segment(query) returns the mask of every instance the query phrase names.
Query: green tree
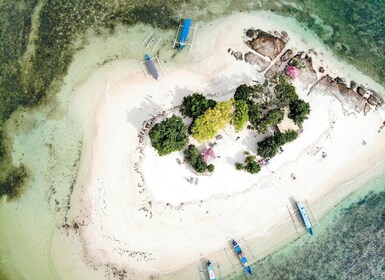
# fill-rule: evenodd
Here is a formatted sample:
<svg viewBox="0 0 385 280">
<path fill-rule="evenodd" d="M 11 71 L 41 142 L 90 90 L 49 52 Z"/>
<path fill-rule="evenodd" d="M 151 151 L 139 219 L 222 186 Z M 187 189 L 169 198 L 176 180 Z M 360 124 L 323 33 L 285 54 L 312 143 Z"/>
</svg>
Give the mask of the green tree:
<svg viewBox="0 0 385 280">
<path fill-rule="evenodd" d="M 185 116 L 187 116 L 195 119 L 196 118 L 204 113 L 207 109 L 212 108 L 216 105 L 216 101 L 215 101 L 211 99 L 206 99 L 206 97 L 201 94 L 197 93 L 194 93 L 194 94 L 184 97 L 182 103 L 180 110 L 181 113 Z"/>
<path fill-rule="evenodd" d="M 149 131 L 149 135 L 151 142 L 152 146 L 157 150 L 159 155 L 163 156 L 168 154 L 172 152 L 180 150 L 187 144 L 188 140 L 187 130 L 183 122 L 182 118 L 174 115 L 171 117 L 166 119 L 159 123 L 155 124 L 153 128 Z"/>
<path fill-rule="evenodd" d="M 213 164 L 209 164 L 207 167 L 207 170 L 211 173 L 214 171 L 215 167 Z"/>
<path fill-rule="evenodd" d="M 235 168 L 238 170 L 242 170 L 244 167 L 242 163 L 236 162 L 235 164 Z"/>
<path fill-rule="evenodd" d="M 244 168 L 246 171 L 252 174 L 254 174 L 258 173 L 261 169 L 260 165 L 256 162 L 255 161 L 251 161 L 247 163 Z"/>
<path fill-rule="evenodd" d="M 242 100 L 246 101 L 250 99 L 255 91 L 255 90 L 253 86 L 249 86 L 245 84 L 240 84 L 242 85 L 238 86 L 235 92 L 234 97 L 235 100 Z"/>
<path fill-rule="evenodd" d="M 265 158 L 271 158 L 275 156 L 279 148 L 280 147 L 285 144 L 289 142 L 294 141 L 298 136 L 297 132 L 296 132 L 292 130 L 288 130 L 287 132 L 283 133 L 279 133 L 275 135 L 269 137 L 258 143 L 258 146 L 257 151 L 259 155 Z"/>
<path fill-rule="evenodd" d="M 248 106 L 248 116 L 250 123 L 254 126 L 252 127 L 256 128 L 262 117 L 262 115 L 260 107 L 257 103 L 251 100 L 250 100 L 247 102 Z"/>
<path fill-rule="evenodd" d="M 200 142 L 202 142 L 213 138 L 217 133 L 219 129 L 223 129 L 229 123 L 232 118 L 233 114 L 233 101 L 232 99 L 228 101 L 224 101 L 219 103 L 213 108 L 208 109 L 205 113 L 197 118 L 193 123 L 191 129 L 191 133 L 194 138 Z"/>
<path fill-rule="evenodd" d="M 302 125 L 303 121 L 307 119 L 309 114 L 310 114 L 310 107 L 309 103 L 301 99 L 298 99 L 291 101 L 289 105 L 290 109 L 290 112 L 288 116 L 290 118 L 298 125 Z"/>
<path fill-rule="evenodd" d="M 275 125 L 279 123 L 283 120 L 284 116 L 284 112 L 281 109 L 277 108 L 276 109 L 270 110 L 259 123 L 257 126 L 258 131 L 262 133 L 266 133 L 268 127 L 272 125 Z"/>
<path fill-rule="evenodd" d="M 295 131 L 290 129 L 285 132 L 286 133 L 279 134 L 279 138 L 282 144 L 280 145 L 284 145 L 286 143 L 294 141 L 298 137 L 298 133 Z"/>
<path fill-rule="evenodd" d="M 236 132 L 237 132 L 241 131 L 248 120 L 248 110 L 249 110 L 247 102 L 243 100 L 238 100 L 236 101 L 235 102 L 235 113 L 233 121 L 233 124 Z"/>
<path fill-rule="evenodd" d="M 201 156 L 197 148 L 193 145 L 189 145 L 187 149 L 184 152 L 184 157 L 185 161 L 189 163 L 192 167 L 193 169 L 199 173 L 204 173 L 207 169 L 210 173 L 214 171 L 214 165 L 210 164 L 208 166 Z"/>
<path fill-rule="evenodd" d="M 282 108 L 288 106 L 291 101 L 298 99 L 298 95 L 294 86 L 290 84 L 283 83 L 279 83 L 275 88 L 274 91 L 277 101 L 277 105 Z M 282 80 L 286 81 L 283 79 L 282 79 Z"/>
</svg>

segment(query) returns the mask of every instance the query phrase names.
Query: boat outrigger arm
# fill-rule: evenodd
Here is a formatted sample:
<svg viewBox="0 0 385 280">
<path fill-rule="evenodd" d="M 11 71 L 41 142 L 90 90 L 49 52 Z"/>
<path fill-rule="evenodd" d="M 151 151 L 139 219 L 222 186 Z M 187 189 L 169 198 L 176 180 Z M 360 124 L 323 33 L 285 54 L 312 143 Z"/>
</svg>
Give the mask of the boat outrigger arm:
<svg viewBox="0 0 385 280">
<path fill-rule="evenodd" d="M 296 204 L 299 212 L 306 228 L 309 234 L 313 236 L 313 234 L 312 225 L 303 205 L 300 201 L 297 201 Z"/>
</svg>

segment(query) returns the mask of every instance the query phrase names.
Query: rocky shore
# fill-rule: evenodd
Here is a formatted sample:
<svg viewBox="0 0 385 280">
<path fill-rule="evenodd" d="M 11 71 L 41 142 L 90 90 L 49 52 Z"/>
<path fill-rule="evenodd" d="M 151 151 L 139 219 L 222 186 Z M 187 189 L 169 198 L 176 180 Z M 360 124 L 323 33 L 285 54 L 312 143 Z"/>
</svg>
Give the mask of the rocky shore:
<svg viewBox="0 0 385 280">
<path fill-rule="evenodd" d="M 323 66 L 313 67 L 313 57 L 318 58 L 318 53 L 313 50 L 295 52 L 291 49 L 286 47 L 287 43 L 290 39 L 286 31 L 278 32 L 279 31 L 268 32 L 258 29 L 249 29 L 244 32 L 247 39 L 245 43 L 251 50 L 244 54 L 238 51 L 231 51 L 231 54 L 238 60 L 242 60 L 254 66 L 258 72 L 263 73 L 266 80 L 278 73 L 285 73 L 289 66 L 293 66 L 299 69 L 301 73 L 298 78 L 300 82 L 300 86 L 310 94 L 314 90 L 321 90 L 327 94 L 331 94 L 341 101 L 344 108 L 348 110 L 352 109 L 359 113 L 363 112 L 365 115 L 372 110 L 377 110 L 385 104 L 383 97 L 377 92 L 354 81 L 347 82 L 344 78 L 328 74 Z"/>
</svg>

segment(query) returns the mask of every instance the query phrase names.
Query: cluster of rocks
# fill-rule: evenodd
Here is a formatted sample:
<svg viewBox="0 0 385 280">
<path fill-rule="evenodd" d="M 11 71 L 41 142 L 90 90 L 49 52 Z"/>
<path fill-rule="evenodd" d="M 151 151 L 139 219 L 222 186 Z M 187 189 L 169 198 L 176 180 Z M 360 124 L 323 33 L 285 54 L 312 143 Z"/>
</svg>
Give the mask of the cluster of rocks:
<svg viewBox="0 0 385 280">
<path fill-rule="evenodd" d="M 280 36 L 278 37 L 271 34 L 258 29 L 256 30 L 250 29 L 246 31 L 246 35 L 252 39 L 247 42 L 251 49 L 260 54 L 266 57 L 270 58 L 271 61 L 275 59 L 283 50 L 287 44 L 283 38 L 287 38 L 287 34 L 285 33 L 286 37 Z M 275 33 L 278 35 L 281 35 L 276 31 Z"/>
<path fill-rule="evenodd" d="M 375 91 L 371 89 L 367 89 L 361 85 L 357 86 L 357 83 L 353 81 L 350 82 L 350 86 L 348 86 L 344 79 L 339 77 L 334 78 L 328 75 L 326 75 L 318 81 L 311 90 L 322 90 L 323 92 L 331 94 L 341 101 L 344 108 L 349 109 L 353 109 L 357 112 L 362 112 L 366 114 L 373 109 L 377 109 L 381 107 L 385 104 L 384 99 Z"/>
<path fill-rule="evenodd" d="M 264 76 L 267 80 L 276 74 L 284 72 L 290 66 L 294 66 L 302 71 L 298 78 L 304 90 L 310 87 L 310 90 L 318 89 L 332 94 L 339 99 L 345 108 L 353 109 L 358 112 L 364 112 L 365 114 L 372 109 L 377 109 L 385 104 L 384 99 L 376 91 L 369 89 L 352 81 L 349 87 L 343 79 L 338 77 L 334 78 L 324 74 L 326 70 L 321 66 L 317 69 L 321 76 L 319 79 L 317 72 L 313 66 L 313 60 L 311 55 L 318 55 L 315 51 L 311 50 L 308 52 L 299 52 L 295 54 L 292 49 L 288 49 L 277 59 L 276 59 L 284 50 L 289 39 L 288 35 L 285 31 L 268 33 L 259 29 L 249 29 L 245 32 L 248 39 L 247 44 L 251 50 L 243 55 L 241 52 L 228 50 L 238 60 L 242 60 L 255 66 L 258 72 L 265 72 Z M 270 64 L 275 60 L 274 65 Z"/>
<path fill-rule="evenodd" d="M 312 57 L 307 53 L 303 52 L 300 52 L 292 58 L 289 62 L 290 65 L 297 65 L 298 68 L 301 69 L 301 74 L 298 78 L 301 82 L 304 88 L 306 88 L 311 84 L 315 83 L 317 80 L 317 72 L 314 70 L 313 65 Z"/>
<path fill-rule="evenodd" d="M 242 52 L 229 50 L 228 51 L 232 55 L 238 60 L 243 60 L 246 62 L 256 66 L 258 72 L 264 72 L 270 65 L 272 60 L 274 60 L 282 51 L 285 47 L 288 40 L 288 36 L 285 31 L 279 32 L 275 31 L 274 35 L 263 31 L 259 29 L 248 29 L 246 32 L 247 37 L 251 39 L 247 41 L 247 45 L 253 50 L 248 52 L 243 55 Z"/>
</svg>

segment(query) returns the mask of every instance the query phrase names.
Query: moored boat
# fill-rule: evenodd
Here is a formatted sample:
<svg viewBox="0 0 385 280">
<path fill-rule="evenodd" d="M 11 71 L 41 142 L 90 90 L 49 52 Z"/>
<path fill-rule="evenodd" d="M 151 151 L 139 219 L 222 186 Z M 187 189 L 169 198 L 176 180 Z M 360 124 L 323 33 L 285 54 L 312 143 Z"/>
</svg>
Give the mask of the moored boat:
<svg viewBox="0 0 385 280">
<path fill-rule="evenodd" d="M 300 201 L 297 201 L 296 204 L 299 212 L 306 228 L 308 232 L 312 237 L 313 235 L 312 225 L 303 205 Z"/>
<path fill-rule="evenodd" d="M 210 261 L 208 259 L 207 264 L 207 270 L 209 275 L 209 279 L 212 280 L 216 280 L 216 277 L 214 272 L 213 267 Z"/>
<path fill-rule="evenodd" d="M 243 253 L 240 247 L 234 239 L 232 242 L 234 249 L 238 256 L 241 262 L 243 267 L 249 275 L 252 275 L 252 271 L 250 266 L 249 265 L 247 261 L 247 259 Z"/>
<path fill-rule="evenodd" d="M 159 75 L 157 70 L 155 66 L 153 61 L 152 60 L 147 53 L 146 55 L 145 53 L 145 60 L 147 64 L 149 70 L 151 74 L 154 79 L 158 80 Z"/>
<path fill-rule="evenodd" d="M 183 28 L 180 36 L 179 43 L 179 51 L 183 50 L 186 44 L 189 31 L 191 23 L 191 19 L 190 18 L 186 18 L 184 22 Z"/>
</svg>

